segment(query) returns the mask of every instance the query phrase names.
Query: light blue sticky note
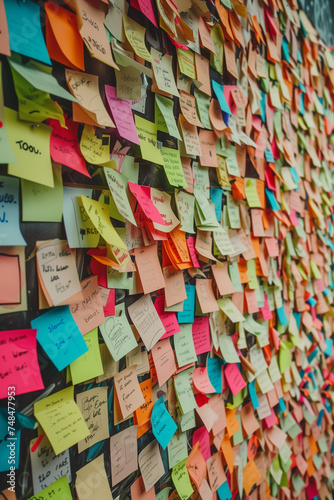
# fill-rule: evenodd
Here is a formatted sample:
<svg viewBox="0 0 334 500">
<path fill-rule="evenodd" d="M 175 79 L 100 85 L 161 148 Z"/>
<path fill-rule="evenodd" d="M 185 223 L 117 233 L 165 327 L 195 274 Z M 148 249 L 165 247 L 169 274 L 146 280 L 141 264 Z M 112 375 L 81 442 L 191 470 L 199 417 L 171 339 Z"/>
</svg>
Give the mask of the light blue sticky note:
<svg viewBox="0 0 334 500">
<path fill-rule="evenodd" d="M 260 106 L 261 118 L 264 123 L 266 122 L 266 101 L 267 97 L 265 93 L 263 92 L 261 92 Z"/>
<path fill-rule="evenodd" d="M 274 158 L 271 150 L 265 150 L 265 155 L 267 162 L 274 163 L 275 163 L 275 159 Z"/>
<path fill-rule="evenodd" d="M 161 396 L 154 405 L 152 411 L 151 418 L 152 430 L 155 437 L 164 450 L 166 449 L 168 444 L 178 428 L 176 424 L 167 410 L 164 401 L 163 396 Z"/>
<path fill-rule="evenodd" d="M 283 36 L 282 45 L 282 50 L 284 59 L 289 63 L 290 63 L 290 58 L 288 42 L 286 38 L 284 37 Z"/>
<path fill-rule="evenodd" d="M 275 195 L 273 191 L 266 187 L 265 188 L 265 193 L 271 209 L 274 210 L 280 210 L 281 207 L 280 206 L 276 199 Z"/>
<path fill-rule="evenodd" d="M 232 114 L 228 104 L 225 97 L 224 92 L 223 86 L 216 82 L 217 81 L 212 80 L 212 87 L 215 94 L 218 100 L 221 110 L 229 115 L 231 115 Z"/>
<path fill-rule="evenodd" d="M 327 343 L 327 347 L 324 351 L 324 354 L 328 356 L 331 356 L 333 347 L 333 339 L 327 339 L 329 338 L 325 339 L 326 345 Z"/>
<path fill-rule="evenodd" d="M 210 196 L 211 200 L 214 204 L 216 217 L 219 222 L 221 221 L 222 201 L 222 197 L 223 193 L 222 189 L 213 187 L 210 187 Z"/>
<path fill-rule="evenodd" d="M 33 419 L 18 412 L 15 413 L 15 422 L 12 423 L 11 416 L 8 412 L 8 408 L 0 408 L 0 472 L 11 470 L 10 467 L 15 467 L 15 469 L 19 469 L 20 446 L 21 430 L 24 428 L 33 429 L 37 426 L 37 422 Z"/>
<path fill-rule="evenodd" d="M 14 177 L 0 176 L 0 246 L 24 246 L 26 243 L 21 233 L 19 219 L 19 179 Z"/>
<path fill-rule="evenodd" d="M 276 309 L 280 323 L 283 327 L 284 326 L 289 323 L 289 322 L 286 316 L 285 311 L 283 306 L 281 307 Z"/>
<path fill-rule="evenodd" d="M 258 400 L 255 385 L 255 381 L 253 381 L 248 384 L 249 392 L 252 404 L 254 409 L 256 409 L 260 406 Z"/>
<path fill-rule="evenodd" d="M 223 362 L 221 359 L 217 358 L 208 358 L 207 361 L 207 366 L 208 376 L 210 381 L 212 385 L 215 389 L 217 393 L 222 393 L 222 370 Z"/>
<path fill-rule="evenodd" d="M 69 306 L 65 306 L 57 307 L 38 317 L 31 322 L 32 328 L 37 328 L 37 340 L 56 367 L 60 371 L 66 367 L 83 354 L 88 351 L 86 343 L 70 312 Z"/>
<path fill-rule="evenodd" d="M 228 500 L 232 498 L 232 494 L 229 486 L 227 481 L 226 481 L 218 488 L 217 493 L 218 491 L 219 500 Z"/>
<path fill-rule="evenodd" d="M 178 322 L 181 323 L 192 323 L 194 322 L 195 310 L 195 286 L 193 285 L 186 284 L 185 286 L 186 288 L 187 298 L 184 302 L 183 306 L 183 310 L 182 312 L 178 312 Z"/>
<path fill-rule="evenodd" d="M 51 61 L 48 54 L 42 31 L 40 19 L 40 9 L 39 5 L 29 0 L 5 0 L 5 8 L 7 20 L 9 36 L 10 46 L 11 51 L 17 52 L 21 54 L 45 63 L 51 65 Z"/>
</svg>

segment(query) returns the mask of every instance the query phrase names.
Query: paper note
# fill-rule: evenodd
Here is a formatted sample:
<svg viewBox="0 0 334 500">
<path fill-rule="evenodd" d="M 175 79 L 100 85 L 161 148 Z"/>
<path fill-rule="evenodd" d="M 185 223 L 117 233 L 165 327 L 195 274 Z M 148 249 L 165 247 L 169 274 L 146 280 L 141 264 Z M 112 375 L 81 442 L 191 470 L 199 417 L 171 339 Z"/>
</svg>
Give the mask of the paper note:
<svg viewBox="0 0 334 500">
<path fill-rule="evenodd" d="M 145 295 L 128 307 L 128 312 L 144 343 L 147 350 L 151 350 L 152 348 L 165 333 L 165 329 L 155 309 L 150 295 Z"/>
<path fill-rule="evenodd" d="M 222 298 L 217 301 L 217 303 L 220 309 L 230 318 L 233 323 L 234 323 L 246 320 L 245 319 L 238 309 L 234 304 L 230 298 Z"/>
<path fill-rule="evenodd" d="M 76 471 L 76 476 L 75 487 L 78 500 L 86 500 L 93 497 L 100 498 L 107 500 L 113 500 L 113 498 L 110 490 L 110 486 L 104 463 L 104 453 L 95 459 L 87 463 L 88 464 Z"/>
<path fill-rule="evenodd" d="M 197 357 L 194 344 L 192 333 L 192 324 L 180 324 L 181 331 L 174 335 L 174 340 L 175 352 L 179 368 L 188 364 L 197 360 Z"/>
<path fill-rule="evenodd" d="M 8 168 L 8 174 L 51 187 L 54 187 L 53 174 L 49 150 L 51 128 L 43 124 L 39 124 L 39 126 L 33 126 L 27 122 L 19 121 L 17 112 L 5 107 L 5 121 L 11 147 L 14 154 L 17 159 L 17 163 L 9 163 Z"/>
<path fill-rule="evenodd" d="M 160 149 L 158 149 L 157 144 L 157 126 L 156 124 L 136 115 L 135 116 L 135 122 L 139 140 L 142 158 L 147 161 L 156 163 L 162 165 L 164 164 Z"/>
<path fill-rule="evenodd" d="M 96 276 L 87 278 L 80 283 L 82 292 L 83 300 L 75 304 L 71 304 L 70 309 L 72 315 L 80 331 L 84 335 L 103 323 L 105 319 L 102 302 L 102 299 L 98 285 L 98 280 Z"/>
<path fill-rule="evenodd" d="M 137 342 L 125 314 L 121 314 L 120 316 L 112 316 L 105 318 L 104 323 L 100 325 L 100 329 L 105 342 L 114 360 L 117 361 L 127 354 L 137 346 Z"/>
<path fill-rule="evenodd" d="M 3 383 L 0 392 L 0 400 L 8 396 L 7 386 L 11 385 L 15 387 L 15 394 L 17 395 L 38 390 L 43 389 L 44 385 L 41 376 L 37 358 L 36 343 L 36 335 L 37 333 L 35 329 L 31 330 L 22 330 L 4 331 L 0 332 L 0 342 L 2 355 L 1 362 L 0 377 Z"/>
<path fill-rule="evenodd" d="M 158 249 L 156 244 L 145 247 L 135 248 L 134 250 L 136 266 L 139 274 L 141 283 L 144 293 L 144 294 L 148 294 L 152 292 L 165 287 L 165 282 L 158 258 Z"/>
<path fill-rule="evenodd" d="M 131 105 L 129 101 L 125 99 L 121 99 L 117 98 L 116 92 L 116 88 L 109 85 L 105 85 L 105 91 L 107 100 L 111 113 L 120 136 L 136 144 L 139 144 L 138 136 L 137 133 L 131 108 Z"/>
<path fill-rule="evenodd" d="M 193 370 L 189 369 L 182 372 L 180 372 L 174 380 L 174 384 L 175 390 L 179 403 L 181 410 L 183 414 L 187 413 L 196 408 L 197 405 L 192 388 L 192 376 Z"/>
<path fill-rule="evenodd" d="M 64 476 L 48 486 L 36 496 L 35 495 L 29 498 L 29 500 L 34 500 L 37 498 L 40 500 L 46 500 L 50 498 L 50 496 L 56 495 L 64 500 L 72 500 L 72 495 L 68 481 L 66 476 Z"/>
<path fill-rule="evenodd" d="M 57 455 L 89 435 L 89 431 L 80 411 L 73 398 L 74 394 L 74 387 L 72 386 L 53 394 L 39 401 L 34 404 L 34 413 L 36 418 L 42 427 L 48 438 L 54 450 Z"/>
<path fill-rule="evenodd" d="M 138 426 L 132 426 L 122 431 L 117 433 L 111 437 L 110 442 L 111 465 L 112 479 L 112 486 L 114 486 L 131 474 L 132 472 L 137 471 L 138 465 L 137 433 Z"/>
<path fill-rule="evenodd" d="M 61 477 L 66 476 L 69 483 L 72 481 L 70 458 L 69 450 L 66 450 L 58 455 L 55 455 L 50 443 L 45 435 L 43 434 L 30 442 L 30 456 L 32 472 L 33 490 L 35 495 L 54 483 Z"/>
<path fill-rule="evenodd" d="M 11 50 L 18 53 L 45 63 L 51 65 L 51 62 L 47 50 L 43 36 L 40 18 L 40 6 L 29 0 L 17 6 L 10 0 L 5 0 L 5 8 L 8 26 L 8 30 Z M 33 18 L 35 21 L 33 31 L 31 28 L 30 23 Z"/>
<path fill-rule="evenodd" d="M 172 63 L 172 59 L 173 59 L 171 55 L 163 54 L 155 49 L 151 48 L 152 65 L 154 76 L 155 82 L 159 90 L 164 93 L 173 95 L 178 97 L 179 93 L 176 86 L 173 74 Z"/>
<path fill-rule="evenodd" d="M 155 500 L 155 492 L 153 487 L 152 489 L 147 492 L 146 492 L 142 476 L 140 476 L 133 484 L 130 489 L 131 493 L 131 500 Z"/>
<path fill-rule="evenodd" d="M 180 140 L 182 140 L 176 124 L 173 112 L 173 108 L 174 104 L 172 100 L 159 94 L 155 94 L 155 122 L 157 126 L 157 130 L 168 132 L 172 136 Z"/>
<path fill-rule="evenodd" d="M 27 245 L 21 233 L 19 223 L 19 212 L 20 208 L 19 203 L 19 180 L 10 177 L 0 176 L 0 246 L 21 245 Z"/>
<path fill-rule="evenodd" d="M 179 188 L 180 189 L 185 188 L 187 185 L 182 166 L 179 150 L 170 148 L 162 147 L 161 152 L 164 167 L 168 181 L 171 185 Z"/>
<path fill-rule="evenodd" d="M 172 437 L 175 433 L 177 429 L 177 426 L 167 410 L 164 401 L 163 396 L 161 396 L 156 402 L 153 407 L 151 416 L 152 430 L 155 437 L 164 450 L 167 446 Z"/>
<path fill-rule="evenodd" d="M 93 224 L 100 234 L 105 240 L 109 244 L 124 250 L 126 250 L 126 246 L 118 234 L 116 230 L 112 224 L 110 220 L 108 206 L 95 200 L 93 200 L 81 194 L 82 203 L 87 214 L 91 220 Z"/>
<path fill-rule="evenodd" d="M 226 335 L 220 335 L 219 338 L 219 346 L 225 361 L 228 363 L 239 363 L 240 361 L 239 357 L 233 343 L 232 338 Z"/>
<path fill-rule="evenodd" d="M 187 469 L 187 459 L 183 459 L 185 460 L 180 461 L 177 465 L 173 467 L 172 474 L 172 479 L 175 487 L 181 499 L 184 500 L 188 499 L 192 495 L 193 491 Z"/>
<path fill-rule="evenodd" d="M 66 241 L 54 240 L 39 246 L 36 256 L 41 285 L 45 294 L 47 293 L 50 300 L 48 300 L 50 305 L 58 305 L 70 300 L 75 294 L 80 293 L 81 298 L 81 288 L 75 262 L 75 257 L 73 251 L 68 248 Z M 77 302 L 74 298 L 73 303 Z"/>
<path fill-rule="evenodd" d="M 70 91 L 80 104 L 84 111 L 93 122 L 88 124 L 96 124 L 105 127 L 114 127 L 114 124 L 106 110 L 102 101 L 99 91 L 99 81 L 98 76 L 90 74 L 78 72 L 72 70 L 66 69 L 65 74 L 66 80 Z"/>
<path fill-rule="evenodd" d="M 84 338 L 88 351 L 72 362 L 70 366 L 71 376 L 73 385 L 76 385 L 102 375 L 103 373 L 103 368 L 99 346 L 98 339 L 98 332 L 96 328 L 86 334 Z"/>
<path fill-rule="evenodd" d="M 165 472 L 162 460 L 158 442 L 156 441 L 152 441 L 139 453 L 138 458 L 138 462 L 141 473 L 145 487 L 147 493 L 159 480 L 163 476 Z"/>
<path fill-rule="evenodd" d="M 237 365 L 232 363 L 227 365 L 224 371 L 224 374 L 234 396 L 240 392 L 247 385 L 240 372 L 237 366 Z"/>
<path fill-rule="evenodd" d="M 160 341 L 152 347 L 152 355 L 154 362 L 155 368 L 157 373 L 158 381 L 160 387 L 175 373 L 176 369 L 175 358 L 173 350 L 170 343 L 170 341 L 168 338 Z"/>
<path fill-rule="evenodd" d="M 132 47 L 135 53 L 141 58 L 151 63 L 152 58 L 149 52 L 146 47 L 145 42 L 145 28 L 137 23 L 131 19 L 125 14 L 123 14 L 123 23 L 125 35 L 128 41 Z"/>
<path fill-rule="evenodd" d="M 9 36 L 7 22 L 6 14 L 5 9 L 4 0 L 0 1 L 0 53 L 10 57 L 11 54 L 10 49 Z"/>
<path fill-rule="evenodd" d="M 218 310 L 218 305 L 213 293 L 212 286 L 212 280 L 208 280 L 196 279 L 196 291 L 198 300 L 203 314 L 214 311 Z"/>
<path fill-rule="evenodd" d="M 74 321 L 68 306 L 63 306 L 52 309 L 46 313 L 34 319 L 31 323 L 32 327 L 37 329 L 37 340 L 43 348 L 48 356 L 60 372 L 63 369 L 84 353 L 88 351 L 88 349 L 80 331 Z"/>
<path fill-rule="evenodd" d="M 192 333 L 196 354 L 199 355 L 203 353 L 211 351 L 210 333 L 209 318 L 207 317 L 199 317 L 194 319 L 195 320 L 192 326 Z"/>
<path fill-rule="evenodd" d="M 118 374 L 114 378 L 115 390 L 116 390 L 119 403 L 123 417 L 124 418 L 128 417 L 131 413 L 137 409 L 144 403 L 144 399 L 139 385 L 135 368 L 136 367 L 132 366 L 127 368 Z"/>
</svg>

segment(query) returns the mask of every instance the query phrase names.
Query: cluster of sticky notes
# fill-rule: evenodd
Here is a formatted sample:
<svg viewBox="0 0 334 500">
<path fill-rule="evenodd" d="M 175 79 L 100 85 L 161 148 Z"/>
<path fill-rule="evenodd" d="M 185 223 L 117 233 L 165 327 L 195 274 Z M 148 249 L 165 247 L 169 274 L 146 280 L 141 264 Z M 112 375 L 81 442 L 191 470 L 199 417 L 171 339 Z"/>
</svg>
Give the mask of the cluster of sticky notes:
<svg viewBox="0 0 334 500">
<path fill-rule="evenodd" d="M 11 437 L 16 441 L 15 468 L 23 472 L 16 480 L 16 494 L 9 488 L 1 494 L 7 498 L 73 498 L 187 500 L 271 499 L 325 500 L 333 496 L 334 310 L 334 51 L 325 45 L 296 0 L 73 0 L 45 2 L 0 0 L 0 314 L 4 321 L 0 333 L 0 449 L 0 469 L 5 485 L 11 462 Z M 19 448 L 30 440 L 29 449 Z"/>
</svg>

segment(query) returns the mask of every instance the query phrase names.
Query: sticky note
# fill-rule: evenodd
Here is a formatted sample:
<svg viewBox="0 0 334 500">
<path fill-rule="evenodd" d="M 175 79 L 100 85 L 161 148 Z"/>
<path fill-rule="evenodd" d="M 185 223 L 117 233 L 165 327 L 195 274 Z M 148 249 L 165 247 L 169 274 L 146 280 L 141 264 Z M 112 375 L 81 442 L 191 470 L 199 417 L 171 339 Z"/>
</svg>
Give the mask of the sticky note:
<svg viewBox="0 0 334 500">
<path fill-rule="evenodd" d="M 167 446 L 177 429 L 177 426 L 167 410 L 164 401 L 163 396 L 161 396 L 156 402 L 153 407 L 151 416 L 152 430 L 155 437 L 164 450 Z"/>
</svg>

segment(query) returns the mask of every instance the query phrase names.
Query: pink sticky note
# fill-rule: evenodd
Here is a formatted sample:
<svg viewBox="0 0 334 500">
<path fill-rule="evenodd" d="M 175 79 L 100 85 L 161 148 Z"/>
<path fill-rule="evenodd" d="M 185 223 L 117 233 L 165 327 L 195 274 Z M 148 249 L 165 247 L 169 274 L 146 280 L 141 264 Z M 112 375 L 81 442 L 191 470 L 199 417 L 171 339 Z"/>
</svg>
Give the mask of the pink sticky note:
<svg viewBox="0 0 334 500">
<path fill-rule="evenodd" d="M 100 286 L 99 285 L 100 293 L 102 300 L 104 315 L 106 317 L 115 315 L 115 289 L 110 289 Z"/>
<path fill-rule="evenodd" d="M 270 257 L 274 258 L 279 256 L 279 246 L 277 240 L 274 238 L 265 238 L 265 241 L 266 247 Z"/>
<path fill-rule="evenodd" d="M 194 431 L 192 441 L 192 445 L 194 448 L 195 442 L 199 442 L 201 448 L 201 452 L 204 459 L 206 461 L 211 457 L 210 444 L 210 439 L 209 434 L 205 426 L 202 426 Z"/>
<path fill-rule="evenodd" d="M 275 423 L 276 423 L 277 419 L 275 412 L 273 408 L 271 408 L 271 415 L 267 417 L 266 417 L 261 421 L 263 422 L 264 420 L 266 428 L 270 429 Z"/>
<path fill-rule="evenodd" d="M 132 182 L 128 182 L 129 188 L 130 190 L 137 200 L 146 217 L 154 222 L 164 225 L 166 224 L 162 216 L 156 207 L 153 203 L 150 196 L 150 187 L 146 186 L 140 186 Z"/>
<path fill-rule="evenodd" d="M 2 254 L 0 257 L 0 275 L 2 279 L 2 284 L 0 288 L 0 304 L 21 304 L 21 272 L 20 268 L 19 255 L 9 254 Z"/>
<path fill-rule="evenodd" d="M 155 17 L 154 12 L 152 5 L 151 0 L 131 0 L 130 2 L 131 6 L 139 10 L 145 15 L 147 19 L 149 19 L 156 28 L 158 28 L 157 22 Z"/>
<path fill-rule="evenodd" d="M 236 363 L 230 363 L 232 364 L 227 364 L 225 367 L 224 373 L 228 384 L 234 396 L 236 395 L 247 385 L 240 372 Z"/>
<path fill-rule="evenodd" d="M 145 488 L 142 476 L 140 476 L 133 484 L 130 489 L 131 493 L 131 500 L 155 500 L 156 496 L 155 495 L 155 491 L 154 486 L 147 492 L 146 493 Z"/>
<path fill-rule="evenodd" d="M 264 304 L 262 308 L 260 308 L 264 320 L 266 321 L 272 319 L 273 316 L 271 311 L 269 307 L 269 304 L 267 294 L 264 294 Z"/>
<path fill-rule="evenodd" d="M 206 367 L 199 367 L 194 370 L 193 375 L 193 384 L 197 391 L 203 394 L 208 394 L 215 393 L 216 391 L 212 385 L 209 379 L 208 373 Z"/>
<path fill-rule="evenodd" d="M 164 312 L 164 305 L 165 299 L 164 295 L 159 295 L 156 299 L 154 303 L 155 308 L 162 322 L 166 332 L 160 339 L 164 339 L 169 337 L 180 331 L 180 327 L 175 312 Z"/>
<path fill-rule="evenodd" d="M 153 346 L 151 351 L 158 379 L 158 383 L 160 387 L 176 372 L 176 368 L 175 357 L 174 352 L 169 339 L 159 340 L 159 342 Z"/>
<path fill-rule="evenodd" d="M 196 317 L 192 326 L 192 332 L 195 349 L 197 355 L 211 351 L 210 335 L 209 316 L 203 317 Z"/>
<path fill-rule="evenodd" d="M 0 374 L 1 383 L 0 386 L 0 400 L 8 397 L 8 387 L 14 387 L 16 396 L 38 390 L 44 389 L 44 386 L 41 375 L 37 356 L 36 345 L 36 341 L 37 329 L 25 329 L 21 330 L 4 331 L 0 332 L 1 357 Z"/>
<path fill-rule="evenodd" d="M 58 121 L 59 120 L 51 119 L 47 122 L 53 129 L 51 133 L 50 142 L 50 153 L 52 160 L 70 168 L 88 177 L 91 177 L 87 170 L 86 163 L 79 150 L 79 145 L 77 137 L 77 132 L 78 124 L 73 123 L 72 119 L 66 121 L 66 125 L 68 128 L 62 128 Z"/>
<path fill-rule="evenodd" d="M 187 239 L 187 244 L 191 259 L 192 263 L 195 268 L 200 268 L 200 264 L 197 257 L 195 250 L 195 237 L 193 236 L 189 236 Z"/>
<path fill-rule="evenodd" d="M 110 110 L 118 131 L 121 137 L 139 145 L 139 141 L 131 107 L 131 103 L 129 100 L 121 99 L 117 98 L 116 92 L 116 88 L 105 84 L 105 93 Z"/>
</svg>

